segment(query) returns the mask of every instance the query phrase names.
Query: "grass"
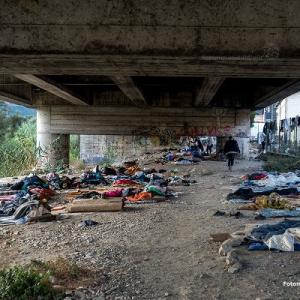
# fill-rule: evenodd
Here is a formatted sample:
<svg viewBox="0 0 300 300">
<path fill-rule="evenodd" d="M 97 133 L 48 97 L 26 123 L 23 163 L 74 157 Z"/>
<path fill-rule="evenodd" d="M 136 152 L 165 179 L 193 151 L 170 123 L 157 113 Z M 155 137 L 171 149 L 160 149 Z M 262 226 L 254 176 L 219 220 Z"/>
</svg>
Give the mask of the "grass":
<svg viewBox="0 0 300 300">
<path fill-rule="evenodd" d="M 43 262 L 44 261 L 34 260 L 27 266 L 16 266 L 0 270 L 0 300 L 33 300 L 37 299 L 50 300 L 58 300 L 64 298 L 64 290 L 71 289 L 75 289 L 81 286 L 89 285 L 95 281 L 96 277 L 96 271 L 91 270 L 80 267 L 76 264 L 69 261 L 59 256 L 56 260 Z"/>
<path fill-rule="evenodd" d="M 36 269 L 17 266 L 10 268 L 4 269 L 0 271 L 0 300 L 13 300 L 17 299 L 20 300 L 41 299 L 50 300 L 59 299 L 63 299 L 63 295 L 58 291 L 53 288 L 50 279 L 50 274 L 46 272 L 47 273 L 39 273 Z"/>
<path fill-rule="evenodd" d="M 91 270 L 80 267 L 76 264 L 72 262 L 70 262 L 64 258 L 58 257 L 56 260 L 43 262 L 38 260 L 32 260 L 31 266 L 37 270 L 42 273 L 49 273 L 55 279 L 55 283 L 60 286 L 63 286 L 69 289 L 75 288 L 79 286 L 83 286 L 86 284 L 91 282 L 95 277 L 95 271 Z"/>
<path fill-rule="evenodd" d="M 297 170 L 297 169 L 300 170 L 300 157 L 293 157 L 277 155 L 270 154 L 266 154 L 261 158 L 265 161 L 263 167 L 265 171 L 272 172 L 289 172 Z"/>
<path fill-rule="evenodd" d="M 36 163 L 36 154 L 35 150 L 36 140 L 35 136 L 36 128 L 36 124 L 35 119 L 29 119 L 20 126 L 15 133 L 13 137 L 6 138 L 5 140 L 0 142 L 0 177 L 14 176 L 19 175 L 26 170 L 31 169 Z"/>
</svg>

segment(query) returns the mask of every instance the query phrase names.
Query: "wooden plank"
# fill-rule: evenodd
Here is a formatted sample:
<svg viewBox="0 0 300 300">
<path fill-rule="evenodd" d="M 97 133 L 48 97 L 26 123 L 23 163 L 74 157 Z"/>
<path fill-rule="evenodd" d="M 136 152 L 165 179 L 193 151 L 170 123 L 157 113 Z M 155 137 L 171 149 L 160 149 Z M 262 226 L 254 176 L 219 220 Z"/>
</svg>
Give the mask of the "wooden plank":
<svg viewBox="0 0 300 300">
<path fill-rule="evenodd" d="M 208 106 L 213 99 L 220 87 L 224 81 L 224 78 L 220 77 L 207 77 L 205 78 L 204 78 L 203 82 L 200 88 L 197 90 L 194 103 L 195 106 Z"/>
<path fill-rule="evenodd" d="M 108 212 L 121 211 L 123 207 L 123 202 L 121 196 L 120 198 L 116 200 L 116 197 L 114 200 L 106 199 L 99 199 L 95 200 L 89 199 L 74 200 L 72 203 L 67 206 L 67 211 L 71 213 L 78 212 Z"/>
<path fill-rule="evenodd" d="M 255 101 L 255 108 L 263 108 L 268 106 L 272 104 L 273 103 L 280 101 L 286 98 L 291 95 L 300 91 L 300 80 L 290 80 L 285 84 L 277 88 L 276 88 L 266 95 L 262 97 Z"/>
<path fill-rule="evenodd" d="M 24 97 L 18 96 L 14 94 L 6 92 L 0 90 L 0 100 L 24 106 L 30 108 L 32 108 L 32 103 L 30 99 Z"/>
<path fill-rule="evenodd" d="M 43 76 L 39 76 L 28 74 L 15 74 L 15 77 L 19 79 L 29 83 L 57 96 L 58 97 L 63 99 L 73 104 L 78 105 L 88 105 L 87 101 L 83 99 L 79 96 L 75 94 L 75 93 L 64 86 L 51 80 L 50 79 Z"/>
<path fill-rule="evenodd" d="M 136 85 L 131 77 L 123 76 L 112 76 L 111 79 L 117 84 L 120 89 L 135 105 L 140 106 L 146 105 L 147 103 L 143 95 L 139 89 Z"/>
</svg>

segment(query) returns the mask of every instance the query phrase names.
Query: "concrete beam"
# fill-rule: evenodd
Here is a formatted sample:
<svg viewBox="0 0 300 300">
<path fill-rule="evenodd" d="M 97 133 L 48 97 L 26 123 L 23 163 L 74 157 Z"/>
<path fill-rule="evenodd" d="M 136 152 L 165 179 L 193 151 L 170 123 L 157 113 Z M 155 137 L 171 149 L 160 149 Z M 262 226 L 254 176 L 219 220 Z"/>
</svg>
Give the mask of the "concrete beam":
<svg viewBox="0 0 300 300">
<path fill-rule="evenodd" d="M 57 96 L 58 97 L 63 99 L 73 104 L 78 105 L 87 105 L 88 103 L 79 96 L 67 88 L 62 85 L 55 82 L 45 77 L 27 74 L 15 74 L 15 77 L 19 79 L 29 83 Z"/>
<path fill-rule="evenodd" d="M 300 58 L 275 58 L 271 59 L 262 57 L 224 57 L 211 56 L 207 57 L 179 56 L 159 56 L 155 55 L 151 56 L 139 55 L 94 55 L 60 54 L 38 55 L 0 54 L 0 73 L 9 74 L 64 75 L 66 74 L 71 75 L 90 75 L 117 76 L 121 73 L 127 76 L 165 76 L 214 77 L 247 78 L 300 78 Z"/>
<path fill-rule="evenodd" d="M 0 90 L 0 100 L 20 105 L 31 108 L 32 106 L 32 102 L 30 99 L 23 97 L 10 93 L 3 91 Z"/>
<path fill-rule="evenodd" d="M 290 80 L 290 81 L 283 85 L 277 88 L 276 88 L 266 95 L 260 98 L 253 103 L 255 103 L 254 105 L 256 109 L 267 107 L 267 106 L 284 99 L 291 95 L 300 91 L 300 80 Z"/>
<path fill-rule="evenodd" d="M 200 88 L 197 90 L 194 103 L 195 106 L 208 106 L 213 99 L 220 87 L 224 81 L 224 78 L 216 77 L 206 77 L 203 82 Z"/>
<path fill-rule="evenodd" d="M 267 1 L 267 5 L 262 5 L 262 0 L 248 0 L 247 2 L 234 0 L 222 1 L 200 0 L 187 1 L 181 0 L 173 1 L 163 0 L 159 1 L 139 0 L 123 0 L 115 1 L 101 0 L 88 2 L 83 0 L 74 1 L 70 0 L 61 1 L 57 0 L 41 0 L 37 1 L 22 1 L 22 6 L 17 9 L 13 0 L 2 7 L 0 13 L 0 53 L 29 53 L 33 54 L 62 53 L 70 54 L 77 53 L 104 54 L 120 54 L 131 53 L 132 55 L 145 53 L 149 55 L 168 53 L 175 55 L 189 54 L 199 57 L 206 55 L 251 56 L 278 57 L 299 56 L 300 42 L 300 21 L 298 16 L 299 4 L 298 0 L 289 0 L 287 8 L 286 1 L 274 0 Z"/>
<path fill-rule="evenodd" d="M 117 84 L 120 89 L 135 105 L 140 106 L 146 105 L 147 103 L 144 97 L 139 89 L 135 84 L 132 78 L 124 76 L 114 76 L 110 78 Z"/>
<path fill-rule="evenodd" d="M 116 135 L 165 135 L 176 134 L 176 136 L 188 135 L 225 136 L 230 135 L 246 137 L 250 132 L 250 110 L 243 110 L 207 108 L 202 108 L 154 107 L 150 106 L 146 109 L 134 106 L 127 106 L 117 110 L 115 106 L 93 106 L 93 109 L 85 107 L 55 105 L 50 108 L 50 133 L 57 134 L 93 134 Z"/>
</svg>

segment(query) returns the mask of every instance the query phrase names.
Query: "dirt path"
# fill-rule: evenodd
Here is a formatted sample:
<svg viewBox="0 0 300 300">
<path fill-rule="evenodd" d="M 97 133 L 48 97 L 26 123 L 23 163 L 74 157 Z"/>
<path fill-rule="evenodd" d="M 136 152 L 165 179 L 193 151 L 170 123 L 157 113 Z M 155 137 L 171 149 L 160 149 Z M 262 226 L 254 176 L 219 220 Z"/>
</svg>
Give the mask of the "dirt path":
<svg viewBox="0 0 300 300">
<path fill-rule="evenodd" d="M 0 253 L 6 264 L 28 262 L 32 259 L 51 259 L 60 255 L 92 268 L 101 269 L 101 275 L 96 283 L 77 291 L 75 297 L 85 299 L 300 299 L 300 287 L 283 287 L 283 281 L 300 282 L 300 274 L 299 253 L 249 252 L 242 246 L 239 253 L 244 266 L 239 273 L 231 274 L 224 269 L 225 262 L 218 254 L 219 243 L 211 242 L 208 237 L 211 233 L 236 231 L 244 228 L 243 224 L 256 223 L 251 212 L 246 212 L 244 218 L 220 217 L 212 216 L 215 210 L 231 210 L 234 206 L 223 203 L 227 195 L 238 181 L 240 175 L 259 169 L 259 163 L 243 161 L 238 164 L 233 172 L 228 173 L 224 162 L 204 162 L 195 166 L 182 166 L 178 169 L 191 172 L 198 183 L 189 187 L 180 187 L 184 194 L 172 202 L 137 206 L 120 213 L 92 214 L 87 216 L 101 224 L 85 229 L 78 228 L 78 223 L 85 217 L 75 216 L 62 222 L 0 228 Z M 202 170 L 211 171 L 213 175 L 201 176 Z"/>
</svg>

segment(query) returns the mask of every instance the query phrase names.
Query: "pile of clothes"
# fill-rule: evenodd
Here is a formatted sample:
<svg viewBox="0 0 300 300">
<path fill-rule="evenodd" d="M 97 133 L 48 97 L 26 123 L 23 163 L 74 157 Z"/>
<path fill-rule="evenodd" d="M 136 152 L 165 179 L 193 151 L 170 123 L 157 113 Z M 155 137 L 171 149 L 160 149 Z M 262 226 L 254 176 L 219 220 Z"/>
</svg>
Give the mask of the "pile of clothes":
<svg viewBox="0 0 300 300">
<path fill-rule="evenodd" d="M 176 172 L 171 173 L 164 169 L 142 168 L 138 165 L 137 161 L 129 161 L 118 167 L 114 167 L 108 166 L 101 168 L 97 166 L 92 170 L 86 170 L 80 176 L 74 177 L 65 176 L 52 172 L 42 177 L 34 174 L 26 177 L 19 181 L 1 187 L 0 194 L 0 224 L 17 223 L 26 223 L 32 220 L 47 219 L 52 219 L 51 211 L 57 211 L 68 208 L 65 204 L 77 203 L 78 207 L 85 203 L 90 204 L 98 211 L 108 211 L 110 206 L 116 212 L 126 204 L 139 203 L 150 203 L 163 201 L 171 197 L 177 197 L 178 193 L 170 190 L 167 186 L 178 185 L 189 185 L 194 182 L 187 175 L 179 176 Z M 67 192 L 64 203 L 51 208 L 48 203 L 52 196 L 56 193 L 60 193 L 60 190 L 74 190 Z M 77 207 L 73 207 L 73 212 L 78 211 Z M 88 207 L 84 206 L 85 211 L 88 211 Z"/>
<path fill-rule="evenodd" d="M 257 225 L 246 233 L 245 239 L 249 245 L 247 250 L 270 250 L 291 251 L 300 250 L 300 221 L 296 220 L 285 220 L 275 224 L 269 224 Z"/>
<path fill-rule="evenodd" d="M 115 168 L 111 167 L 103 169 L 96 168 L 92 171 L 88 173 L 89 178 L 95 178 L 95 180 L 100 180 L 101 187 L 97 187 L 93 192 L 87 192 L 83 190 L 73 198 L 92 199 L 107 199 L 121 197 L 125 204 L 136 203 L 150 203 L 163 201 L 170 197 L 174 196 L 174 193 L 168 189 L 168 185 L 189 185 L 195 181 L 189 179 L 188 175 L 182 176 L 175 175 L 174 173 L 168 174 L 170 173 L 163 169 L 158 170 L 146 168 L 142 170 L 138 165 L 136 161 L 132 162 L 127 162 L 121 167 Z M 70 193 L 71 197 L 67 196 L 69 200 L 74 196 L 74 193 Z M 83 178 L 87 178 L 86 173 L 80 177 Z"/>
<path fill-rule="evenodd" d="M 300 220 L 294 220 L 284 219 L 286 220 L 273 224 L 262 224 L 246 225 L 244 230 L 231 233 L 222 233 L 211 235 L 215 241 L 222 241 L 221 247 L 219 249 L 219 255 L 227 256 L 226 260 L 226 264 L 230 266 L 230 265 L 234 264 L 238 266 L 240 263 L 234 249 L 242 245 L 247 246 L 249 251 L 262 250 L 281 251 L 288 252 L 300 250 Z"/>
<path fill-rule="evenodd" d="M 51 209 L 47 201 L 54 195 L 54 191 L 50 189 L 48 183 L 46 181 L 35 175 L 27 176 L 22 180 L 8 186 L 4 189 L 2 188 L 0 192 L 0 225 L 15 224 L 23 224 L 32 221 L 42 221 L 53 220 L 55 217 L 51 215 Z"/>
<path fill-rule="evenodd" d="M 187 165 L 197 163 L 203 160 L 203 155 L 202 153 L 197 146 L 192 146 L 190 147 L 185 147 L 180 150 L 180 152 L 176 151 L 178 152 L 168 151 L 164 156 L 164 160 L 167 161 L 175 163 L 173 164 L 183 165 Z"/>
<path fill-rule="evenodd" d="M 258 210 L 256 218 L 283 217 L 300 217 L 300 211 L 299 209 L 300 205 L 300 178 L 297 173 L 290 172 L 288 173 L 272 173 L 262 172 L 243 176 L 243 184 L 234 193 L 230 193 L 227 197 L 227 200 L 231 203 L 244 204 L 237 209 L 244 210 Z"/>
</svg>

